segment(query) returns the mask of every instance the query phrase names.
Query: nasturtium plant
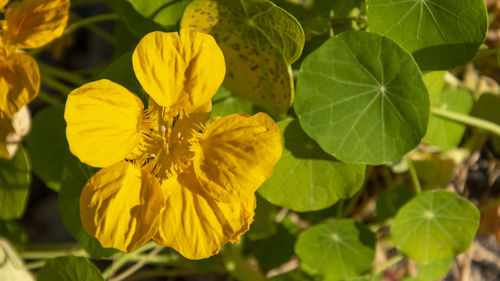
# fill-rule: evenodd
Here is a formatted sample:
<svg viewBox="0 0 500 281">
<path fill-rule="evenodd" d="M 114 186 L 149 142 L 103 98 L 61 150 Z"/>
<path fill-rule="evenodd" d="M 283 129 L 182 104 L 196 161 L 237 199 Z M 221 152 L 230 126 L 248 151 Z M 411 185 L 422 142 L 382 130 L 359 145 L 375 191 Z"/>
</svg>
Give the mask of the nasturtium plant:
<svg viewBox="0 0 500 281">
<path fill-rule="evenodd" d="M 498 237 L 498 160 L 500 153 L 500 73 L 497 59 L 500 52 L 500 8 L 491 0 L 21 0 L 0 0 L 0 280 L 36 280 L 103 281 L 171 279 L 179 280 L 298 281 L 466 280 L 481 273 L 476 269 L 500 263 L 499 258 L 487 264 L 476 254 L 484 239 Z"/>
<path fill-rule="evenodd" d="M 464 251 L 468 248 L 472 241 L 479 225 L 479 212 L 477 208 L 469 202 L 454 193 L 442 190 L 430 191 L 422 193 L 403 206 L 398 212 L 391 227 L 392 238 L 397 247 L 416 261 L 422 263 L 428 263 L 454 256 Z"/>
<path fill-rule="evenodd" d="M 465 63 L 472 58 L 485 38 L 487 27 L 487 15 L 484 0 L 477 0 L 462 1 L 450 0 L 367 0 L 366 5 L 368 22 L 371 31 L 383 34 L 396 41 L 404 48 L 412 53 L 422 70 L 435 70 L 448 69 Z"/>
<path fill-rule="evenodd" d="M 233 93 L 246 99 L 274 113 L 286 113 L 294 98 L 294 91 L 293 80 L 290 65 L 300 57 L 304 42 L 304 35 L 300 24 L 288 13 L 271 2 L 266 0 L 235 1 L 229 0 L 195 0 L 189 4 L 185 11 L 180 26 L 212 34 L 222 49 L 226 58 L 227 72 L 223 86 Z"/>
<path fill-rule="evenodd" d="M 306 58 L 302 64 L 297 83 L 297 96 L 294 107 L 304 131 L 312 138 L 327 152 L 333 155 L 339 160 L 351 163 L 362 163 L 375 165 L 395 161 L 417 146 L 425 134 L 429 113 L 429 97 L 418 67 L 410 54 L 386 37 L 372 33 L 362 32 L 344 32 L 330 39 Z"/>
<path fill-rule="evenodd" d="M 274 204 L 302 212 L 322 209 L 331 206 L 339 200 L 352 197 L 361 187 L 364 180 L 365 166 L 358 164 L 348 164 L 340 162 L 323 151 L 316 142 L 306 135 L 301 128 L 297 119 L 281 121 L 278 125 L 282 133 L 284 153 L 274 169 L 273 176 L 259 189 L 259 193 L 265 198 Z M 293 189 L 287 188 L 294 185 Z"/>
</svg>

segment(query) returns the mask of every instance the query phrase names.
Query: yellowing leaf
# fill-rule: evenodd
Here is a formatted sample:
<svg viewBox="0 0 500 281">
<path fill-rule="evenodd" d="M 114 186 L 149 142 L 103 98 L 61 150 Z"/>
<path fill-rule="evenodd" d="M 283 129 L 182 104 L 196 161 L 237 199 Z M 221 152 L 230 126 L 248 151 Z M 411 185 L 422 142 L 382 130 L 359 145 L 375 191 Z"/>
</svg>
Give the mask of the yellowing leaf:
<svg viewBox="0 0 500 281">
<path fill-rule="evenodd" d="M 225 87 L 235 94 L 244 98 L 274 113 L 284 113 L 290 106 L 294 98 L 293 79 L 290 66 L 301 54 L 304 42 L 304 35 L 299 23 L 285 11 L 266 0 L 235 1 L 225 0 L 212 1 L 206 0 L 195 0 L 187 7 L 181 22 L 181 26 L 212 34 L 223 51 L 226 61 L 227 74 L 224 83 Z"/>
</svg>

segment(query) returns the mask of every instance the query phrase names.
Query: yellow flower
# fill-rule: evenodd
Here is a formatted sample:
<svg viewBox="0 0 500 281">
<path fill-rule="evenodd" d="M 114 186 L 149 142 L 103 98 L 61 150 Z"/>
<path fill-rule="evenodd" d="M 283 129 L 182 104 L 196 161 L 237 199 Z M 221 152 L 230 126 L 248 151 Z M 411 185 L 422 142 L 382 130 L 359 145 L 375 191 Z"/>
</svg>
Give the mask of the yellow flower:
<svg viewBox="0 0 500 281">
<path fill-rule="evenodd" d="M 17 52 L 18 49 L 29 49 L 41 47 L 56 38 L 62 35 L 68 18 L 69 0 L 24 0 L 20 2 L 12 2 L 7 5 L 8 0 L 0 0 L 0 13 L 4 14 L 4 19 L 0 21 L 1 28 L 0 45 L 0 121 L 0 157 L 10 157 L 3 153 L 6 144 L 3 136 L 12 133 L 12 126 L 8 125 L 12 116 L 18 112 L 22 107 L 34 99 L 38 93 L 40 85 L 40 76 L 38 66 L 35 60 L 30 56 Z"/>
<path fill-rule="evenodd" d="M 102 169 L 92 176 L 84 186 L 80 199 L 80 214 L 85 230 L 99 240 L 104 247 L 111 247 L 130 252 L 152 239 L 160 245 L 172 247 L 188 259 L 201 259 L 216 254 L 224 243 L 238 241 L 241 234 L 248 230 L 254 216 L 255 200 L 254 192 L 271 174 L 273 166 L 281 155 L 281 138 L 277 126 L 268 115 L 261 113 L 252 116 L 236 114 L 207 122 L 211 107 L 211 99 L 225 78 L 225 64 L 223 54 L 210 35 L 182 29 L 179 33 L 152 32 L 142 39 L 133 53 L 132 62 L 137 79 L 150 96 L 147 110 L 138 97 L 120 85 L 105 79 L 86 84 L 70 93 L 66 105 L 67 136 L 71 152 L 83 162 Z"/>
</svg>

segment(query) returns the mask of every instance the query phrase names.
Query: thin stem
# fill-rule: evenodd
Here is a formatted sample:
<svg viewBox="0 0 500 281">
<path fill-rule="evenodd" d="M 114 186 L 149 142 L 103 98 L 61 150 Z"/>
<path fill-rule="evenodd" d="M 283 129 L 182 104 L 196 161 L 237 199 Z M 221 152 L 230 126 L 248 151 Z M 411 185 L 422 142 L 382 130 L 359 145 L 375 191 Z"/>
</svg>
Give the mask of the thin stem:
<svg viewBox="0 0 500 281">
<path fill-rule="evenodd" d="M 86 83 L 86 79 L 83 78 L 79 75 L 71 72 L 67 70 L 61 69 L 57 67 L 43 63 L 43 62 L 38 61 L 38 65 L 42 73 L 47 73 L 48 75 L 63 79 L 64 80 L 72 83 L 78 86 L 83 84 Z"/>
<path fill-rule="evenodd" d="M 62 105 L 63 103 L 62 101 L 43 91 L 39 91 L 38 95 L 37 96 L 38 99 L 48 104 L 53 105 Z"/>
<path fill-rule="evenodd" d="M 409 167 L 409 171 L 413 185 L 415 189 L 415 193 L 419 195 L 422 191 L 420 183 L 418 178 L 417 173 L 412 160 L 408 159 Z"/>
<path fill-rule="evenodd" d="M 342 218 L 344 213 L 343 211 L 344 209 L 344 200 L 339 200 L 337 204 L 337 210 L 336 217 L 338 218 Z"/>
<path fill-rule="evenodd" d="M 388 260 L 387 261 L 376 268 L 374 269 L 374 273 L 377 274 L 381 273 L 392 266 L 400 261 L 404 258 L 402 255 L 398 255 Z"/>
<path fill-rule="evenodd" d="M 136 258 L 141 255 L 140 254 L 156 247 L 159 247 L 153 242 L 151 242 L 131 253 L 127 254 L 122 254 L 103 272 L 103 276 L 106 280 L 107 279 L 114 275 L 116 271 L 118 271 L 122 266 L 131 261 L 136 260 Z"/>
<path fill-rule="evenodd" d="M 495 49 L 491 49 L 481 50 L 477 52 L 475 56 L 474 56 L 472 60 L 474 60 L 488 56 L 495 54 L 497 54 L 500 50 L 500 49 L 496 48 Z"/>
<path fill-rule="evenodd" d="M 119 275 L 114 278 L 110 278 L 109 281 L 121 281 L 125 279 L 139 270 L 148 262 L 149 258 L 150 258 L 157 255 L 163 248 L 164 247 L 158 247 L 154 249 L 149 253 L 142 259 L 132 266 Z"/>
<path fill-rule="evenodd" d="M 437 116 L 445 118 L 450 120 L 468 125 L 482 129 L 490 132 L 500 136 L 500 125 L 496 124 L 495 123 L 478 118 L 459 113 L 438 108 L 432 108 L 431 113 Z"/>
<path fill-rule="evenodd" d="M 41 82 L 47 86 L 59 92 L 64 95 L 68 95 L 69 93 L 72 89 L 68 86 L 61 82 L 55 79 L 52 76 L 48 75 L 44 75 L 42 72 L 41 77 Z"/>
<path fill-rule="evenodd" d="M 89 257 L 87 253 L 84 250 L 80 249 L 78 250 L 67 250 L 45 251 L 25 251 L 21 253 L 21 255 L 24 259 L 31 260 L 48 259 L 62 256 L 71 255 L 83 257 Z"/>
<path fill-rule="evenodd" d="M 37 269 L 43 267 L 45 264 L 45 260 L 39 260 L 41 261 L 29 262 L 31 263 L 26 263 L 25 267 L 27 268 L 25 269 L 32 270 Z"/>
<path fill-rule="evenodd" d="M 68 26 L 64 32 L 66 34 L 67 34 L 71 33 L 80 28 L 82 28 L 93 24 L 98 22 L 105 21 L 118 20 L 119 18 L 118 14 L 112 13 L 108 13 L 110 14 L 103 14 L 84 18 Z"/>
<path fill-rule="evenodd" d="M 496 199 L 492 201 L 491 201 L 484 205 L 479 208 L 480 211 L 482 212 L 488 210 L 488 209 L 496 207 L 500 205 L 500 197 Z"/>
</svg>

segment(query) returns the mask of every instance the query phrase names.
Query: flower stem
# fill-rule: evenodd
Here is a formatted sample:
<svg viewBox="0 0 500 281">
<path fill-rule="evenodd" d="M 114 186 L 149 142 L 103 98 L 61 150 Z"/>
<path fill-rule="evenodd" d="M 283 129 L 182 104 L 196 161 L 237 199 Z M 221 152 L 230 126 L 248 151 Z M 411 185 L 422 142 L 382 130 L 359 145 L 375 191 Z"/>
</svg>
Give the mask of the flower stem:
<svg viewBox="0 0 500 281">
<path fill-rule="evenodd" d="M 71 72 L 67 70 L 61 69 L 57 67 L 46 64 L 42 62 L 38 61 L 38 65 L 40 69 L 41 72 L 64 80 L 72 83 L 77 86 L 81 85 L 87 82 L 86 79 L 83 78 L 79 75 Z"/>
<path fill-rule="evenodd" d="M 499 48 L 493 48 L 495 49 L 490 49 L 482 50 L 478 51 L 475 56 L 474 56 L 472 60 L 474 60 L 488 56 L 495 54 L 497 54 L 500 50 Z"/>
<path fill-rule="evenodd" d="M 387 261 L 376 268 L 374 269 L 374 273 L 377 274 L 381 273 L 392 266 L 397 263 L 403 259 L 403 257 L 402 255 L 398 255 L 388 260 Z"/>
<path fill-rule="evenodd" d="M 410 176 L 414 187 L 415 188 L 415 192 L 416 194 L 420 194 L 422 191 L 420 183 L 418 178 L 417 173 L 412 160 L 408 159 L 409 169 Z"/>
<path fill-rule="evenodd" d="M 61 82 L 55 79 L 51 76 L 50 75 L 46 75 L 42 73 L 41 76 L 41 82 L 47 86 L 59 92 L 64 95 L 68 95 L 69 93 L 72 89 L 68 86 Z"/>
<path fill-rule="evenodd" d="M 154 242 L 150 242 L 133 252 L 128 254 L 119 254 L 117 259 L 103 272 L 103 275 L 104 279 L 107 279 L 114 275 L 116 271 L 118 271 L 122 266 L 131 261 L 136 260 L 140 255 L 142 253 L 152 249 L 158 247 Z"/>
<path fill-rule="evenodd" d="M 163 248 L 164 247 L 159 247 L 155 248 L 135 264 L 129 268 L 119 275 L 113 278 L 110 278 L 109 281 L 121 281 L 127 278 L 139 270 L 145 265 L 146 265 L 149 259 L 150 258 L 157 255 Z"/>
<path fill-rule="evenodd" d="M 37 96 L 38 99 L 48 104 L 53 105 L 62 105 L 63 103 L 63 102 L 49 94 L 43 91 L 39 91 L 39 92 Z"/>
<path fill-rule="evenodd" d="M 445 118 L 450 120 L 468 125 L 482 129 L 490 132 L 500 136 L 500 125 L 494 123 L 489 121 L 467 115 L 438 108 L 432 108 L 431 113 L 437 116 Z"/>
<path fill-rule="evenodd" d="M 110 14 L 104 14 L 88 17 L 78 21 L 68 26 L 64 32 L 66 34 L 68 34 L 73 32 L 78 29 L 91 25 L 98 22 L 105 21 L 118 20 L 119 18 L 118 14 L 112 13 L 108 13 Z"/>
</svg>

